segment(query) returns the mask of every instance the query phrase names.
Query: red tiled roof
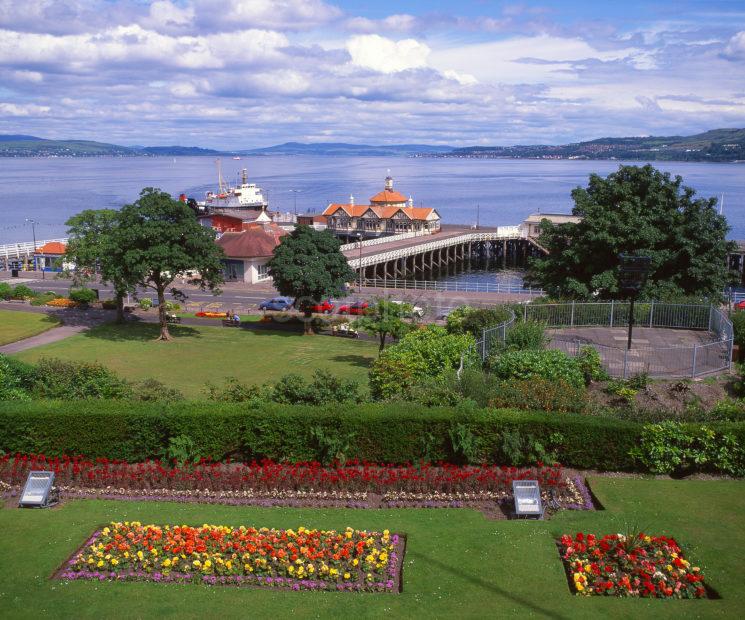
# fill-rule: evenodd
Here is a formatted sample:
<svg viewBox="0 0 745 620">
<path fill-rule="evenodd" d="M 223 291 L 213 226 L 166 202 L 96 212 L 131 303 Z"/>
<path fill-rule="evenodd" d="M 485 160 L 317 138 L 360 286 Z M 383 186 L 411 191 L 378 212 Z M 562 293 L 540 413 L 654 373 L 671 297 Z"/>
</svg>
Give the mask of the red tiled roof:
<svg viewBox="0 0 745 620">
<path fill-rule="evenodd" d="M 64 243 L 53 241 L 54 242 L 49 242 L 42 246 L 38 248 L 35 252 L 37 254 L 60 255 L 64 254 L 66 250 L 66 246 Z"/>
<path fill-rule="evenodd" d="M 341 209 L 350 217 L 360 217 L 367 211 L 371 209 L 380 219 L 390 219 L 396 212 L 400 211 L 413 220 L 426 220 L 432 213 L 436 213 L 434 209 L 428 208 L 388 206 L 335 204 L 330 204 L 322 214 L 326 216 L 331 216 Z"/>
<path fill-rule="evenodd" d="M 226 232 L 217 240 L 217 244 L 222 247 L 225 254 L 228 258 L 244 258 L 267 257 L 272 256 L 274 251 L 280 240 L 287 232 L 275 225 L 264 226 L 257 224 L 249 225 L 242 232 Z"/>
<path fill-rule="evenodd" d="M 386 189 L 380 192 L 371 198 L 370 199 L 370 203 L 405 203 L 407 200 L 407 198 L 398 192 Z"/>
</svg>

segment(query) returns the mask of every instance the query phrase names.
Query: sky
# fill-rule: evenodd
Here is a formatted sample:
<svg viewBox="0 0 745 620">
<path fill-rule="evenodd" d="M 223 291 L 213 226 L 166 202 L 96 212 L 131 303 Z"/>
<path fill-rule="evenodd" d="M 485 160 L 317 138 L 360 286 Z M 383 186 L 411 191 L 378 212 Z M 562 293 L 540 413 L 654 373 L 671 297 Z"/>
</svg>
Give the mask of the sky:
<svg viewBox="0 0 745 620">
<path fill-rule="evenodd" d="M 0 133 L 22 133 L 57 139 L 88 139 L 127 145 L 189 145 L 229 150 L 267 146 L 287 141 L 383 144 L 416 143 L 466 145 L 557 144 L 609 136 L 650 135 L 686 135 L 720 127 L 745 127 L 745 0 L 620 0 L 517 2 L 481 0 L 439 1 L 207 0 L 0 0 Z"/>
</svg>

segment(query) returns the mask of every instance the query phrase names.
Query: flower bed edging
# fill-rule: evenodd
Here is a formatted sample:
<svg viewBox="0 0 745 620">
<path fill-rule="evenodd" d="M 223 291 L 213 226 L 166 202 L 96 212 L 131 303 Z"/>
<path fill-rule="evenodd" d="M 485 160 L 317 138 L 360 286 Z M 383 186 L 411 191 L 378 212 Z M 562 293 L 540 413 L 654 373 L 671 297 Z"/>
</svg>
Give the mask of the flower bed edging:
<svg viewBox="0 0 745 620">
<path fill-rule="evenodd" d="M 307 590 L 399 593 L 402 589 L 402 570 L 406 535 L 388 532 L 371 532 L 347 528 L 342 532 L 304 528 L 280 530 L 205 525 L 197 527 L 172 525 L 143 525 L 138 522 L 115 522 L 96 531 L 65 563 L 52 577 L 64 580 L 133 581 L 152 581 L 162 583 L 185 583 Z"/>
</svg>

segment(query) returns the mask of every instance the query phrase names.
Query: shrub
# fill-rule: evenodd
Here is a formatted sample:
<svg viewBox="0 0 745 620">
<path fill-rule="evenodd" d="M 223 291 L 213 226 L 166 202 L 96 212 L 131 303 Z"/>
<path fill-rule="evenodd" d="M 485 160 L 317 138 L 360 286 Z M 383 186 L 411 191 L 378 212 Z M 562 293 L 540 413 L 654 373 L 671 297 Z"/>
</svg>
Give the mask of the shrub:
<svg viewBox="0 0 745 620">
<path fill-rule="evenodd" d="M 116 399 L 127 398 L 131 396 L 131 389 L 127 382 L 117 376 L 102 364 L 68 361 L 52 358 L 46 358 L 39 361 L 36 368 L 36 377 L 33 389 L 34 396 L 38 398 L 73 400 L 89 398 L 104 399 Z"/>
<path fill-rule="evenodd" d="M 32 371 L 32 367 L 17 361 L 4 355 L 0 354 L 0 401 L 18 401 L 30 399 L 28 388 L 28 376 Z"/>
<path fill-rule="evenodd" d="M 510 319 L 512 315 L 509 309 L 504 306 L 495 306 L 487 308 L 477 308 L 469 306 L 460 306 L 451 311 L 448 315 L 446 321 L 446 325 L 448 333 L 457 335 L 468 334 L 474 335 L 476 339 L 480 339 L 484 330 L 502 323 Z"/>
<path fill-rule="evenodd" d="M 725 399 L 717 402 L 710 411 L 705 414 L 709 421 L 745 421 L 745 403 L 741 400 Z"/>
<path fill-rule="evenodd" d="M 4 282 L 0 282 L 0 299 L 5 300 L 11 299 L 13 294 L 12 287 L 8 283 Z"/>
<path fill-rule="evenodd" d="M 110 299 L 106 299 L 101 302 L 102 308 L 108 310 L 113 310 L 117 309 L 117 304 L 116 300 Z"/>
<path fill-rule="evenodd" d="M 177 303 L 172 301 L 166 301 L 165 303 L 165 307 L 166 311 L 173 312 L 180 310 L 181 308 L 180 304 Z"/>
<path fill-rule="evenodd" d="M 236 377 L 228 377 L 221 388 L 209 383 L 205 386 L 209 400 L 237 403 L 237 402 L 266 403 L 271 401 L 273 388 L 269 385 L 262 386 L 241 384 Z"/>
<path fill-rule="evenodd" d="M 139 382 L 131 384 L 131 394 L 128 396 L 134 400 L 149 402 L 164 401 L 169 402 L 183 400 L 184 396 L 178 389 L 172 388 L 153 378 L 149 378 Z"/>
<path fill-rule="evenodd" d="M 141 309 L 145 311 L 149 310 L 153 306 L 153 302 L 152 299 L 148 298 L 143 298 L 139 300 L 138 304 L 140 308 Z"/>
<path fill-rule="evenodd" d="M 535 350 L 544 349 L 551 340 L 545 335 L 546 324 L 538 321 L 516 322 L 506 333 L 504 348 L 509 351 L 514 350 Z"/>
<path fill-rule="evenodd" d="M 551 436 L 557 432 L 563 436 L 558 453 L 563 464 L 572 467 L 603 470 L 627 470 L 640 466 L 628 454 L 638 442 L 642 427 L 634 423 L 567 413 L 563 415 L 510 410 L 487 410 L 470 407 L 427 408 L 413 403 L 401 403 L 307 406 L 290 406 L 267 403 L 249 408 L 244 404 L 192 402 L 157 403 L 122 401 L 82 401 L 40 401 L 25 403 L 0 403 L 0 451 L 54 455 L 84 454 L 90 458 L 101 457 L 125 459 L 134 463 L 162 455 L 172 438 L 184 435 L 193 439 L 195 453 L 219 459 L 229 456 L 247 460 L 267 458 L 286 463 L 318 459 L 318 445 L 309 434 L 309 428 L 321 427 L 328 436 L 351 437 L 348 457 L 372 462 L 391 463 L 418 462 L 422 459 L 450 462 L 460 457 L 454 453 L 453 441 L 458 423 L 478 440 L 477 462 L 504 464 L 509 460 L 502 447 L 504 433 L 510 431 L 531 437 L 552 451 Z M 745 442 L 745 424 L 713 423 L 711 427 L 732 434 Z"/>
<path fill-rule="evenodd" d="M 569 385 L 576 387 L 584 386 L 584 377 L 577 361 L 560 350 L 527 350 L 525 351 L 513 351 L 500 354 L 490 364 L 493 373 L 503 379 L 531 379 L 537 377 L 555 381 L 563 381 Z"/>
<path fill-rule="evenodd" d="M 731 313 L 729 317 L 733 325 L 734 333 L 734 344 L 739 346 L 741 350 L 745 348 L 745 311 L 736 311 Z"/>
<path fill-rule="evenodd" d="M 581 347 L 576 359 L 585 380 L 585 383 L 589 385 L 591 382 L 607 380 L 609 375 L 602 366 L 602 361 L 599 353 L 593 346 L 587 345 Z"/>
<path fill-rule="evenodd" d="M 555 463 L 558 455 L 550 448 L 557 447 L 564 439 L 560 433 L 552 433 L 546 441 L 541 441 L 531 434 L 522 434 L 518 431 L 509 430 L 502 434 L 502 452 L 505 457 L 506 463 L 514 466 L 529 465 L 540 463 Z"/>
<path fill-rule="evenodd" d="M 69 299 L 80 304 L 85 305 L 95 302 L 97 300 L 97 296 L 95 292 L 91 289 L 87 288 L 81 288 L 77 289 L 70 289 L 69 295 Z"/>
<path fill-rule="evenodd" d="M 549 380 L 542 377 L 536 377 L 529 379 L 513 379 L 501 381 L 496 388 L 489 402 L 489 406 L 497 408 L 509 408 L 563 413 L 568 412 L 583 412 L 587 404 L 587 394 L 584 386 L 577 387 L 562 380 Z"/>
<path fill-rule="evenodd" d="M 474 339 L 470 334 L 450 334 L 442 327 L 430 325 L 424 328 L 410 332 L 397 343 L 385 349 L 373 365 L 370 372 L 370 386 L 373 397 L 377 399 L 385 399 L 406 394 L 412 385 L 424 377 L 442 377 L 449 371 L 458 367 L 462 358 L 467 367 L 478 365 L 478 357 L 473 347 Z"/>
<path fill-rule="evenodd" d="M 275 384 L 271 399 L 278 403 L 287 404 L 296 404 L 319 405 L 331 403 L 352 402 L 361 402 L 358 383 L 352 380 L 342 380 L 334 376 L 330 372 L 316 369 L 311 382 L 307 382 L 300 376 L 293 374 L 284 376 Z"/>
<path fill-rule="evenodd" d="M 25 285 L 19 284 L 14 287 L 12 293 L 12 299 L 29 299 L 35 297 L 37 293 L 33 290 Z"/>
<path fill-rule="evenodd" d="M 697 471 L 713 471 L 739 476 L 745 475 L 745 449 L 736 437 L 728 433 L 718 433 L 709 426 L 685 426 L 676 422 L 666 421 L 656 424 L 650 424 L 643 427 L 640 443 L 630 451 L 631 456 L 654 473 L 685 475 Z"/>
</svg>

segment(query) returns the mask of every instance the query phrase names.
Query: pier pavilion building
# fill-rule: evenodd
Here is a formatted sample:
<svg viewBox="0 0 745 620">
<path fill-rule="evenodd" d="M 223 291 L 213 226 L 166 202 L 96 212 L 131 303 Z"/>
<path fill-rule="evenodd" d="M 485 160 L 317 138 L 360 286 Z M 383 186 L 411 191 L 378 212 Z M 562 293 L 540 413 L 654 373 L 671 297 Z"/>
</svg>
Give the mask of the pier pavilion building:
<svg viewBox="0 0 745 620">
<path fill-rule="evenodd" d="M 345 241 L 355 241 L 359 239 L 368 239 L 408 233 L 432 234 L 441 231 L 441 217 L 434 208 L 414 207 L 412 196 L 407 198 L 393 188 L 393 180 L 391 176 L 386 176 L 384 189 L 371 198 L 368 204 L 357 204 L 351 195 L 348 204 L 330 203 L 323 213 L 326 218 L 328 230 Z"/>
</svg>

